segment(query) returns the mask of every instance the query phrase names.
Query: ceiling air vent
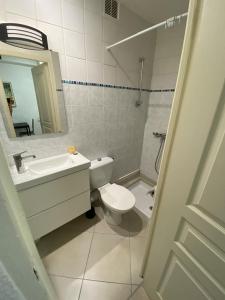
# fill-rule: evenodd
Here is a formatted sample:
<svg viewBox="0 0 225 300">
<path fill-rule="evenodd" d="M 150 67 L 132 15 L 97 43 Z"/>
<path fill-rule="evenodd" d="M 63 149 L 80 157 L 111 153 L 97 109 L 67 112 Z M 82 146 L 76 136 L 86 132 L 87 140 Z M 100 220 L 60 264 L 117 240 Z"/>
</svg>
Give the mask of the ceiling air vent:
<svg viewBox="0 0 225 300">
<path fill-rule="evenodd" d="M 105 14 L 110 16 L 115 19 L 119 19 L 119 2 L 115 0 L 105 0 Z"/>
</svg>

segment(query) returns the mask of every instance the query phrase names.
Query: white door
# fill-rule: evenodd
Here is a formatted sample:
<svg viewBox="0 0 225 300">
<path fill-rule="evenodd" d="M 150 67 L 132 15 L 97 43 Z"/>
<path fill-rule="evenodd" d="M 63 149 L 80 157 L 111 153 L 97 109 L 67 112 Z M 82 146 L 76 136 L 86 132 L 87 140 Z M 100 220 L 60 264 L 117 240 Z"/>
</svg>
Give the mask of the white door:
<svg viewBox="0 0 225 300">
<path fill-rule="evenodd" d="M 52 133 L 56 132 L 54 116 L 54 107 L 52 101 L 52 94 L 51 85 L 49 81 L 49 72 L 47 63 L 43 63 L 39 65 L 32 68 L 32 72 L 34 84 L 36 95 L 39 112 L 42 131 L 42 133 Z"/>
<path fill-rule="evenodd" d="M 144 275 L 144 287 L 151 300 L 203 300 L 210 299 L 225 300 L 225 33 L 225 0 L 191 0 L 188 24 L 178 81 L 169 128 L 169 133 L 164 154 L 157 190 L 153 224 L 150 230 L 151 232 L 147 263 Z"/>
<path fill-rule="evenodd" d="M 2 146 L 0 141 L 0 300 L 50 300 L 57 299 L 54 292 L 35 245 L 19 199 L 18 194 L 13 183 L 3 151 Z"/>
<path fill-rule="evenodd" d="M 41 283 L 40 278 L 38 278 L 38 272 L 28 253 L 24 247 L 22 241 L 19 236 L 18 232 L 15 227 L 15 223 L 9 214 L 0 191 L 0 222 L 1 226 L 0 233 L 0 237 L 1 241 L 0 246 L 0 299 L 5 300 L 9 299 L 14 300 L 26 300 L 30 299 L 37 300 L 48 300 L 50 299 L 44 287 Z"/>
</svg>

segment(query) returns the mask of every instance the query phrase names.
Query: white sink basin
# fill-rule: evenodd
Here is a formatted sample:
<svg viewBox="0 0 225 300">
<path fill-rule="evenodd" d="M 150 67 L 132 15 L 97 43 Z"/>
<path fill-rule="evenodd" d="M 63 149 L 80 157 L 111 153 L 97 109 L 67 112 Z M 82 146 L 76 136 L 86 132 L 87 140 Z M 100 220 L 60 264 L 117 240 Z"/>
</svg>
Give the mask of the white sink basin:
<svg viewBox="0 0 225 300">
<path fill-rule="evenodd" d="M 86 163 L 86 158 L 85 158 L 80 154 L 79 153 L 75 155 L 67 153 L 65 154 L 64 154 L 43 159 L 33 161 L 25 163 L 25 169 L 36 175 L 42 175 L 56 172 L 80 165 L 84 163 Z"/>
<path fill-rule="evenodd" d="M 75 155 L 67 153 L 59 155 L 37 160 L 37 159 L 30 161 L 24 161 L 25 173 L 18 173 L 15 164 L 11 169 L 11 174 L 15 185 L 18 191 L 21 190 L 27 189 L 33 186 L 41 184 L 76 172 L 88 169 L 90 165 L 90 161 L 85 157 L 79 153 Z"/>
</svg>

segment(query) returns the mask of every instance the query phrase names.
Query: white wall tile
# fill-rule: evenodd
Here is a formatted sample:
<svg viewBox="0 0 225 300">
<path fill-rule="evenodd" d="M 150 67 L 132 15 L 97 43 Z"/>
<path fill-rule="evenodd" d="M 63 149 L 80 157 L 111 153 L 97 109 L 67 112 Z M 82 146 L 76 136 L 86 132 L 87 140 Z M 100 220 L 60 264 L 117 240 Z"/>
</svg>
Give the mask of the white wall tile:
<svg viewBox="0 0 225 300">
<path fill-rule="evenodd" d="M 94 87 L 89 87 L 88 92 L 88 101 L 89 105 L 103 105 L 103 88 L 99 87 L 92 86 Z"/>
<path fill-rule="evenodd" d="M 36 0 L 37 10 L 37 16 L 38 20 L 46 22 L 60 26 L 62 23 L 62 16 L 61 1 L 59 0 L 47 0 L 49 1 L 43 0 Z"/>
<path fill-rule="evenodd" d="M 131 85 L 131 81 L 129 79 L 129 74 L 125 71 L 127 70 L 121 69 L 118 65 L 116 68 L 116 85 L 122 85 L 127 86 Z"/>
<path fill-rule="evenodd" d="M 140 74 L 141 73 L 136 71 L 132 71 L 128 73 L 129 75 L 129 77 L 131 81 L 131 86 L 134 87 L 138 88 L 139 86 Z"/>
<path fill-rule="evenodd" d="M 85 35 L 86 54 L 87 61 L 88 60 L 97 62 L 101 62 L 103 61 L 102 52 L 102 46 L 103 48 L 102 40 L 99 38 L 93 35 Z"/>
<path fill-rule="evenodd" d="M 98 37 L 98 39 L 102 38 L 102 16 L 96 13 L 90 12 L 92 11 L 86 11 L 85 14 L 85 33 L 93 35 Z"/>
<path fill-rule="evenodd" d="M 60 66 L 61 71 L 61 75 L 62 79 L 66 79 L 67 77 L 66 63 L 66 59 L 65 55 L 61 54 L 59 54 Z"/>
<path fill-rule="evenodd" d="M 87 109 L 88 101 L 88 90 L 86 86 L 78 85 L 70 85 L 70 105 L 74 105 L 85 106 Z"/>
<path fill-rule="evenodd" d="M 63 0 L 62 10 L 63 20 L 63 27 L 72 30 L 77 31 L 82 33 L 84 30 L 84 8 L 83 1 L 77 1 L 67 0 Z"/>
<path fill-rule="evenodd" d="M 37 23 L 35 19 L 29 18 L 15 14 L 11 13 L 6 13 L 6 21 L 8 22 L 12 22 L 22 24 L 33 27 L 36 27 L 37 25 Z"/>
<path fill-rule="evenodd" d="M 103 106 L 101 105 L 94 105 L 96 106 L 92 105 L 94 106 L 88 106 L 88 109 L 87 116 L 86 120 L 90 120 L 89 121 L 98 123 L 103 121 Z M 97 132 L 94 134 L 98 134 Z"/>
<path fill-rule="evenodd" d="M 104 65 L 103 75 L 104 77 L 103 79 L 106 84 L 110 84 L 115 85 L 116 81 L 116 67 L 107 65 Z"/>
<path fill-rule="evenodd" d="M 103 7 L 103 1 L 101 0 L 85 0 L 85 9 L 87 9 L 88 10 L 102 15 L 103 9 L 102 11 Z"/>
<path fill-rule="evenodd" d="M 67 74 L 67 78 L 71 80 L 86 81 L 87 78 L 86 73 L 86 61 L 82 59 L 79 59 L 72 57 L 67 56 L 66 58 Z"/>
<path fill-rule="evenodd" d="M 104 88 L 104 92 L 103 90 L 104 96 L 104 106 L 113 106 L 116 111 L 118 107 L 118 98 L 119 98 L 118 94 L 122 91 L 123 91 L 123 90 L 107 88 Z"/>
<path fill-rule="evenodd" d="M 77 6 L 83 9 L 84 9 L 85 1 L 86 0 L 67 0 L 70 1 L 76 5 Z"/>
<path fill-rule="evenodd" d="M 103 78 L 103 70 L 102 65 L 103 64 L 99 63 L 88 61 L 87 64 L 87 76 L 88 82 L 90 82 L 101 83 Z"/>
<path fill-rule="evenodd" d="M 64 30 L 65 49 L 65 51 L 66 55 L 78 58 L 85 58 L 84 36 L 84 34 L 79 33 L 67 30 Z"/>
<path fill-rule="evenodd" d="M 120 39 L 118 37 L 118 32 L 119 32 L 117 23 L 114 22 L 116 21 L 112 21 L 106 17 L 103 20 L 103 38 L 104 42 L 113 43 Z"/>
<path fill-rule="evenodd" d="M 7 12 L 9 12 L 32 18 L 34 18 L 36 17 L 35 8 L 35 0 L 19 0 L 21 1 L 15 0 L 8 0 L 4 3 L 6 3 L 6 8 Z"/>
<path fill-rule="evenodd" d="M 104 120 L 105 122 L 109 122 L 111 124 L 117 124 L 118 118 L 117 109 L 116 111 L 115 106 L 109 106 L 109 105 L 104 107 Z"/>
<path fill-rule="evenodd" d="M 0 0 L 0 8 L 1 6 L 0 13 L 0 22 L 5 22 L 6 15 L 5 17 L 6 14 L 5 1 L 6 0 Z"/>
<path fill-rule="evenodd" d="M 6 21 L 6 17 L 4 13 L 5 12 L 0 11 L 0 23 L 5 23 Z"/>
<path fill-rule="evenodd" d="M 38 22 L 38 27 L 41 31 L 47 35 L 48 39 L 48 45 L 51 50 L 58 52 L 62 54 L 64 53 L 64 47 L 63 34 L 62 27 L 57 26 L 50 24 L 42 22 Z"/>
<path fill-rule="evenodd" d="M 158 59 L 155 60 L 153 66 L 153 74 L 156 74 L 161 75 L 159 74 L 177 73 L 178 71 L 179 64 L 180 58 L 179 60 L 180 56 L 176 56 L 178 57 L 173 57 Z"/>
<path fill-rule="evenodd" d="M 109 43 L 103 43 L 103 58 L 104 64 L 115 66 L 116 66 L 116 61 L 113 55 L 112 56 L 112 52 L 106 49 L 106 46 L 109 46 Z"/>
<path fill-rule="evenodd" d="M 134 18 L 134 14 L 132 12 L 122 5 L 121 4 L 120 11 L 120 20 L 119 18 L 120 30 L 122 31 L 127 35 L 133 34 L 148 27 L 149 27 L 149 23 L 140 18 Z M 140 4 L 141 6 L 141 1 Z"/>
<path fill-rule="evenodd" d="M 181 54 L 182 47 L 183 43 L 183 38 L 179 36 L 178 38 L 174 38 L 162 40 L 162 46 L 158 47 L 156 45 L 155 57 L 158 58 L 167 58 L 176 56 L 180 56 Z"/>
</svg>

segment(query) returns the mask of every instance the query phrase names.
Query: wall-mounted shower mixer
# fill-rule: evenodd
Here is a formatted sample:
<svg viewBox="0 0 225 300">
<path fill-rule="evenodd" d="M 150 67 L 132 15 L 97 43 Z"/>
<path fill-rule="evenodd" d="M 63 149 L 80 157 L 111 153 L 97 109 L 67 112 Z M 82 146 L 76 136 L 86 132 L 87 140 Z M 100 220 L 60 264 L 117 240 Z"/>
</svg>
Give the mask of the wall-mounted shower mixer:
<svg viewBox="0 0 225 300">
<path fill-rule="evenodd" d="M 165 138 L 166 137 L 166 133 L 153 132 L 153 135 L 156 137 Z"/>
</svg>

